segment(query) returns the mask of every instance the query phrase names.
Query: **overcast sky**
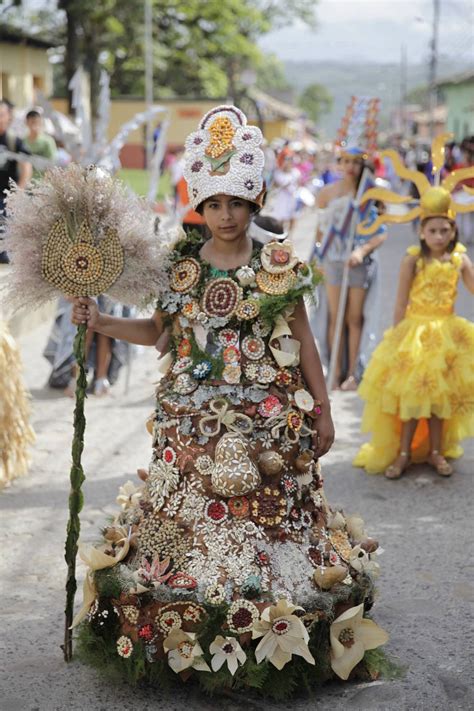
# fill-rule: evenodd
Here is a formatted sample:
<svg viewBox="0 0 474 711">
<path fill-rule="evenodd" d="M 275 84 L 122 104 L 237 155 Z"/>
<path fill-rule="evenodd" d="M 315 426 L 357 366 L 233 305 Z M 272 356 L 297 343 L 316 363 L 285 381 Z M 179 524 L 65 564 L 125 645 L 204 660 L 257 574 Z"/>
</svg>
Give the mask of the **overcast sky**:
<svg viewBox="0 0 474 711">
<path fill-rule="evenodd" d="M 418 63 L 426 60 L 432 31 L 433 0 L 319 0 L 317 6 L 318 29 L 312 32 L 302 25 L 289 28 L 268 34 L 259 44 L 267 51 L 272 51 L 282 60 L 325 60 L 361 60 L 399 62 L 402 42 L 406 44 L 409 63 Z M 474 0 L 440 0 L 441 12 L 439 39 L 441 56 L 458 57 L 464 62 L 474 64 Z"/>
</svg>

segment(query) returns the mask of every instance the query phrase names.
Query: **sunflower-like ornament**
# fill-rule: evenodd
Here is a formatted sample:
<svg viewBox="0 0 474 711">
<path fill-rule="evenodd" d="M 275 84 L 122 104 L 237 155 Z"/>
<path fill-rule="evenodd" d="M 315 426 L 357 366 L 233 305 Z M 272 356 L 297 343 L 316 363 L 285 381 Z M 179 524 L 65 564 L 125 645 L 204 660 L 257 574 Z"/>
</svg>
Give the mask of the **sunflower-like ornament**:
<svg viewBox="0 0 474 711">
<path fill-rule="evenodd" d="M 95 296 L 106 292 L 115 282 L 123 271 L 124 263 L 123 249 L 116 230 L 106 227 L 102 240 L 95 239 L 90 226 L 85 220 L 75 234 L 71 234 L 65 219 L 61 218 L 53 226 L 43 247 L 42 262 L 42 272 L 44 279 L 68 296 Z"/>
<path fill-rule="evenodd" d="M 414 201 L 412 197 L 400 195 L 393 191 L 383 188 L 371 188 L 364 193 L 360 200 L 361 204 L 370 200 L 379 200 L 386 203 L 399 204 L 416 203 L 403 214 L 382 214 L 371 224 L 361 224 L 358 229 L 360 235 L 368 235 L 373 234 L 385 223 L 403 223 L 412 221 L 418 218 L 423 219 L 440 216 L 454 220 L 457 213 L 463 213 L 474 211 L 474 201 L 464 204 L 457 202 L 452 194 L 461 181 L 474 178 L 474 166 L 453 170 L 441 181 L 440 172 L 444 164 L 445 144 L 454 137 L 451 133 L 440 134 L 434 141 L 431 152 L 432 168 L 435 185 L 431 184 L 427 176 L 423 173 L 406 168 L 399 154 L 393 150 L 382 151 L 380 157 L 390 159 L 397 174 L 401 179 L 413 182 L 418 190 L 420 198 Z M 463 191 L 474 196 L 474 191 L 463 184 Z"/>
</svg>

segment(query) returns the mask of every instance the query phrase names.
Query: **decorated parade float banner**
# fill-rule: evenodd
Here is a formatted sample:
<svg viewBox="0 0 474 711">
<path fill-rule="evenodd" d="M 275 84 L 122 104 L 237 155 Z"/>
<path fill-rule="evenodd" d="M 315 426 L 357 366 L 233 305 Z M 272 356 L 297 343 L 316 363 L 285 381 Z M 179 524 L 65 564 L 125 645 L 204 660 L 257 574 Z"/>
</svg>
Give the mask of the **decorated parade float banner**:
<svg viewBox="0 0 474 711">
<path fill-rule="evenodd" d="M 129 481 L 119 488 L 117 515 L 103 528 L 100 546 L 82 546 L 79 552 L 87 567 L 82 608 L 72 620 L 83 478 L 81 462 L 85 423 L 84 324 L 78 327 L 75 348 L 78 365 L 66 559 L 68 563 L 65 658 L 72 659 L 72 627 L 77 628 L 81 658 L 129 682 L 143 680 L 163 684 L 191 677 L 209 691 L 249 688 L 267 697 L 285 698 L 330 679 L 374 678 L 391 667 L 380 648 L 389 635 L 370 618 L 378 571 L 377 542 L 366 534 L 362 519 L 331 509 L 324 494 L 321 467 L 314 450 L 322 404 L 309 393 L 300 362 L 300 344 L 290 328 L 304 297 L 313 295 L 320 276 L 313 266 L 300 263 L 290 242 L 254 243 L 248 264 L 222 272 L 200 256 L 205 240 L 197 232 L 176 240 L 155 237 L 150 209 L 102 171 L 73 166 L 49 172 L 43 182 L 27 191 L 13 190 L 7 203 L 10 213 L 7 245 L 14 266 L 9 292 L 17 304 L 31 307 L 60 293 L 70 297 L 106 294 L 128 304 L 154 299 L 170 338 L 156 395 L 156 408 L 147 425 L 153 440 L 149 468 L 139 471 L 139 484 Z M 261 134 L 235 106 L 221 106 L 208 113 L 186 143 L 186 174 L 193 208 L 214 194 L 224 193 L 259 206 L 263 194 Z"/>
</svg>

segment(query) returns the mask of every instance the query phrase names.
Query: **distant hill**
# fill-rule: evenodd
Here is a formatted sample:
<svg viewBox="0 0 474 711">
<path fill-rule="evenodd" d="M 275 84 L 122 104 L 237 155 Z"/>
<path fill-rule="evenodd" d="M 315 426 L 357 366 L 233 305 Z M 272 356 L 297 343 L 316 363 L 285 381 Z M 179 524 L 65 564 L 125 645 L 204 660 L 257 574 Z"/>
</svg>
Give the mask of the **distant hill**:
<svg viewBox="0 0 474 711">
<path fill-rule="evenodd" d="M 319 127 L 322 135 L 332 139 L 337 130 L 346 107 L 352 95 L 364 95 L 375 96 L 381 99 L 381 114 L 380 119 L 381 127 L 387 126 L 391 111 L 400 104 L 400 65 L 396 64 L 355 63 L 330 61 L 320 62 L 286 61 L 284 65 L 288 82 L 294 89 L 294 99 L 310 83 L 320 83 L 328 89 L 334 98 L 334 106 L 332 112 L 321 119 Z M 407 72 L 407 83 L 408 91 L 414 88 L 427 83 L 427 65 L 410 65 Z M 467 69 L 469 65 L 451 60 L 440 61 L 438 76 L 443 78 Z"/>
</svg>

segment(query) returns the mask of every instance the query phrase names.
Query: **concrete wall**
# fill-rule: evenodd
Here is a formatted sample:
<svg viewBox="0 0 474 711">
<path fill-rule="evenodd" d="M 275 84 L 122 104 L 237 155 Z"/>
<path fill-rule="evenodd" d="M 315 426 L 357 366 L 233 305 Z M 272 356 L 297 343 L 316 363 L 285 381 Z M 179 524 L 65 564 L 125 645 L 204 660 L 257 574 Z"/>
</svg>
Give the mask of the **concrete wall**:
<svg viewBox="0 0 474 711">
<path fill-rule="evenodd" d="M 34 95 L 35 89 L 39 89 L 48 96 L 52 91 L 52 68 L 48 61 L 47 50 L 28 46 L 24 44 L 15 44 L 0 40 L 0 90 L 1 98 L 7 98 L 19 108 L 31 107 L 34 103 Z"/>
</svg>

